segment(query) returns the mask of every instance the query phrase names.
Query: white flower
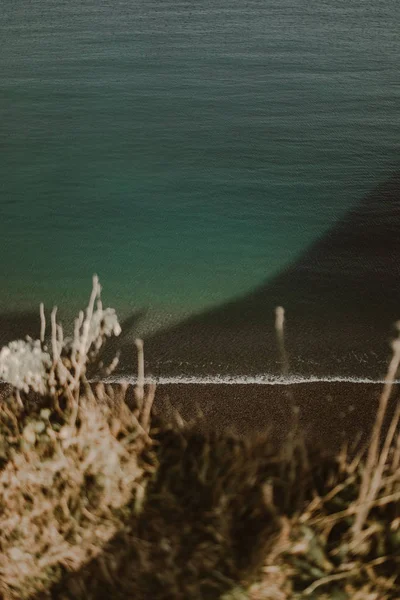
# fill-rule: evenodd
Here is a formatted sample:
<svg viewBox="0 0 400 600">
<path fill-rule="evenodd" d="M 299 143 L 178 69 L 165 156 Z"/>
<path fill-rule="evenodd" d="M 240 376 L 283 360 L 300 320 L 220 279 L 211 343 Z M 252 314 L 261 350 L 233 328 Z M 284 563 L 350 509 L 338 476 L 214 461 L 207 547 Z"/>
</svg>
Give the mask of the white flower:
<svg viewBox="0 0 400 600">
<path fill-rule="evenodd" d="M 27 392 L 31 389 L 37 392 L 44 394 L 47 390 L 48 370 L 51 364 L 50 355 L 41 349 L 40 341 L 26 340 L 28 341 L 17 340 L 2 348 L 0 352 L 0 378 L 17 388 Z"/>
</svg>

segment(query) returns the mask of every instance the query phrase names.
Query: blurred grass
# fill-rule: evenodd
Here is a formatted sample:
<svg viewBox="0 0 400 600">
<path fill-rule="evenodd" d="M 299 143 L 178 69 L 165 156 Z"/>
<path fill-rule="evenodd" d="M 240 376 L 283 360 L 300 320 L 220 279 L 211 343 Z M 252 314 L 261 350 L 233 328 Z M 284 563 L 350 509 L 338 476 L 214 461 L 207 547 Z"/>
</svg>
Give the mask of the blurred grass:
<svg viewBox="0 0 400 600">
<path fill-rule="evenodd" d="M 86 375 L 92 365 L 98 366 L 98 353 L 111 329 L 104 326 L 112 313 L 102 309 L 99 284 L 96 279 L 87 311 L 77 318 L 74 341 L 64 339 L 54 311 L 51 322 L 51 351 L 46 347 L 44 310 L 39 347 L 50 356 L 41 384 L 22 368 L 13 376 L 18 385 L 3 387 L 0 399 L 0 597 L 4 600 L 54 598 L 166 600 L 176 598 L 239 600 L 334 599 L 392 600 L 400 598 L 400 459 L 399 408 L 395 412 L 387 432 L 382 433 L 382 423 L 400 359 L 400 337 L 393 344 L 393 353 L 369 446 L 351 454 L 345 446 L 337 456 L 307 443 L 294 413 L 292 432 L 278 448 L 267 433 L 248 436 L 202 428 L 198 421 L 185 424 L 177 413 L 166 421 L 152 410 L 155 389 L 144 385 L 143 344 L 138 340 L 138 379 L 136 387 L 88 382 Z M 114 314 L 111 328 L 119 334 Z M 25 382 L 35 380 L 36 392 Z"/>
</svg>

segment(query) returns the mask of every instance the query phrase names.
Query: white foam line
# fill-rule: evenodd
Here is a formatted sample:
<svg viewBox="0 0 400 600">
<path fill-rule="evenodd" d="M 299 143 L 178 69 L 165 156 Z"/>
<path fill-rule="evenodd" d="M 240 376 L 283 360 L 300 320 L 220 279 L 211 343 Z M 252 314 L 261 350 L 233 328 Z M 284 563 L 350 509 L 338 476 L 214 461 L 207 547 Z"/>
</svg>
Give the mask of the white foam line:
<svg viewBox="0 0 400 600">
<path fill-rule="evenodd" d="M 315 383 L 343 383 L 366 384 L 383 384 L 385 380 L 381 379 L 362 378 L 334 376 L 319 377 L 315 376 L 282 376 L 266 375 L 244 376 L 215 376 L 198 377 L 194 376 L 173 376 L 145 377 L 145 384 L 154 383 L 161 385 L 183 384 L 192 385 L 260 385 L 285 385 Z M 112 376 L 104 380 L 108 383 L 121 383 L 136 384 L 137 378 L 134 376 Z M 400 384 L 400 379 L 393 383 Z"/>
</svg>

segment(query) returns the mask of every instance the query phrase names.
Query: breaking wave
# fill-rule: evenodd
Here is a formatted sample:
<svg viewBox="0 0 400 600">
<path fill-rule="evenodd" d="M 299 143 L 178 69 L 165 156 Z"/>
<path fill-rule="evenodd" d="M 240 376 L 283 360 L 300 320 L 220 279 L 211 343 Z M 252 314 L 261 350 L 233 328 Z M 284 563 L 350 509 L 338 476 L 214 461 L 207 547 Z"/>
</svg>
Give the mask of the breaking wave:
<svg viewBox="0 0 400 600">
<path fill-rule="evenodd" d="M 342 383 L 365 384 L 383 384 L 386 380 L 357 377 L 333 376 L 305 376 L 295 375 L 289 376 L 269 375 L 244 376 L 228 376 L 224 375 L 200 376 L 150 376 L 145 378 L 145 384 L 154 383 L 161 385 L 181 384 L 200 385 L 215 384 L 228 385 L 287 385 L 298 384 L 321 383 Z M 137 376 L 126 376 L 121 375 L 107 377 L 104 381 L 108 383 L 121 383 L 136 384 L 137 380 Z M 395 384 L 400 383 L 400 379 L 396 379 Z"/>
</svg>

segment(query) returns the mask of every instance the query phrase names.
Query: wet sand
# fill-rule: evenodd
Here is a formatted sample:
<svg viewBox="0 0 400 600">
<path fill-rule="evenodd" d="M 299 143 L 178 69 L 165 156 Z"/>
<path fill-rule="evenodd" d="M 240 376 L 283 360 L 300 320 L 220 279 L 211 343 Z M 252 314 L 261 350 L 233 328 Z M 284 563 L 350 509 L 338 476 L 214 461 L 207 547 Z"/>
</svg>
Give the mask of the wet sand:
<svg viewBox="0 0 400 600">
<path fill-rule="evenodd" d="M 153 412 L 165 421 L 171 420 L 177 412 L 184 422 L 194 422 L 199 429 L 214 429 L 218 431 L 232 431 L 245 436 L 269 432 L 273 441 L 279 445 L 286 437 L 293 426 L 293 406 L 298 413 L 298 422 L 307 442 L 319 446 L 324 450 L 337 453 L 346 441 L 349 448 L 357 449 L 368 442 L 376 414 L 380 394 L 384 385 L 374 383 L 315 382 L 286 385 L 231 384 L 158 384 Z M 400 400 L 400 383 L 396 383 L 393 387 L 386 418 L 385 429 L 389 424 L 396 405 Z M 0 383 L 0 401 L 10 393 L 10 386 Z M 133 384 L 127 392 L 127 403 L 134 402 Z"/>
<path fill-rule="evenodd" d="M 309 442 L 319 443 L 326 450 L 338 451 L 346 439 L 350 445 L 358 441 L 367 442 L 375 417 L 382 384 L 342 383 L 305 383 L 289 385 L 187 384 L 175 384 L 159 385 L 157 390 L 155 408 L 163 415 L 168 417 L 176 409 L 185 420 L 192 420 L 202 413 L 203 419 L 199 426 L 216 428 L 220 430 L 232 429 L 242 434 L 256 434 L 270 428 L 272 436 L 278 443 L 286 437 L 292 422 L 292 405 L 299 406 L 299 420 Z M 388 421 L 395 405 L 400 399 L 400 385 L 396 384 L 393 390 L 388 415 Z"/>
</svg>

